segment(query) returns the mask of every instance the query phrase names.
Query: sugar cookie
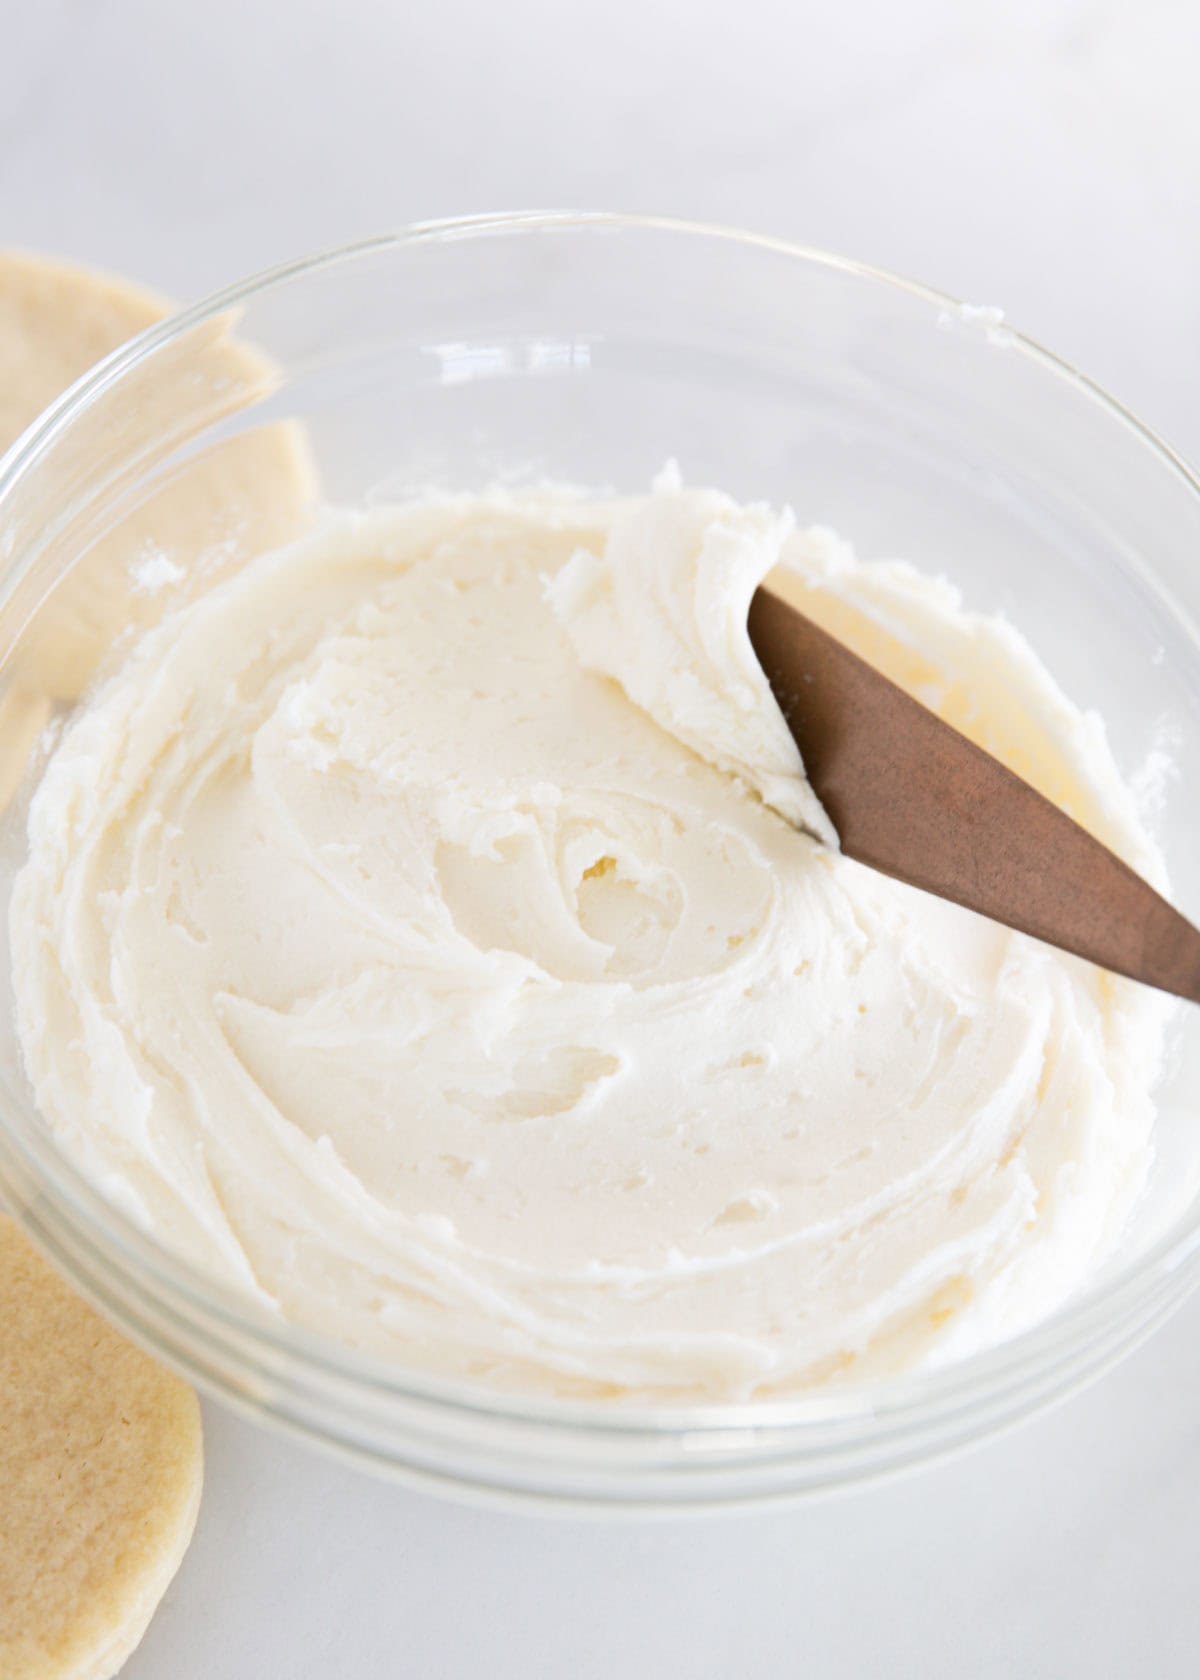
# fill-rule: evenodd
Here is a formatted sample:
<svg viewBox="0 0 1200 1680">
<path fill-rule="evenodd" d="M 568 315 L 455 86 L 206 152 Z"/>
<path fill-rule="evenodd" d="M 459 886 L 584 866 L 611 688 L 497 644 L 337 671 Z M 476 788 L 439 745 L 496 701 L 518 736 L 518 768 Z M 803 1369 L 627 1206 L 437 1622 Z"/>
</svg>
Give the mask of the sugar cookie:
<svg viewBox="0 0 1200 1680">
<path fill-rule="evenodd" d="M 135 1648 L 185 1553 L 199 1508 L 203 1464 L 200 1410 L 193 1390 L 117 1333 L 73 1292 L 39 1256 L 11 1219 L 0 1215 L 0 1674 L 7 1680 L 109 1680 Z"/>
<path fill-rule="evenodd" d="M 303 435 L 295 423 L 277 422 L 233 435 L 178 464 L 146 497 L 121 505 L 114 491 L 111 529 L 97 542 L 91 512 L 56 538 L 72 573 L 43 607 L 13 653 L 9 685 L 0 698 L 0 810 L 21 780 L 31 747 L 59 703 L 76 701 L 121 641 L 157 620 L 169 606 L 260 551 L 298 534 L 315 500 L 315 476 Z M 0 452 L 53 400 L 104 355 L 164 316 L 170 307 L 161 297 L 124 280 L 22 252 L 0 252 Z M 236 339 L 232 315 L 203 322 L 162 354 L 152 370 L 133 375 L 91 422 L 85 415 L 73 443 L 78 459 L 70 474 L 75 488 L 107 460 L 136 459 L 174 442 L 184 446 L 204 426 L 247 408 L 275 384 L 275 370 L 260 354 Z M 40 569 L 8 606 L 13 627 L 38 607 L 46 573 Z M 31 537 L 37 542 L 44 518 L 58 508 L 34 510 Z"/>
</svg>

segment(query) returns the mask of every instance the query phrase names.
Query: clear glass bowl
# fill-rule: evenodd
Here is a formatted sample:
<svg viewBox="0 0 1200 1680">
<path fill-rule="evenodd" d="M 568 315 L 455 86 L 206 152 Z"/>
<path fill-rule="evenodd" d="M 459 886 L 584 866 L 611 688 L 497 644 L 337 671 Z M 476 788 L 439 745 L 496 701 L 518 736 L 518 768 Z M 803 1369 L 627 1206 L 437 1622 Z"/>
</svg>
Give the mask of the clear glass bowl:
<svg viewBox="0 0 1200 1680">
<path fill-rule="evenodd" d="M 1010 612 L 1071 696 L 1105 715 L 1120 764 L 1132 772 L 1166 744 L 1177 771 L 1163 786 L 1161 829 L 1178 903 L 1200 911 L 1200 860 L 1192 790 L 1200 784 L 1200 486 L 1170 450 L 1080 376 L 985 312 L 843 260 L 717 229 L 603 215 L 503 216 L 432 225 L 283 268 L 178 315 L 109 358 L 47 413 L 0 464 L 0 797 L 4 798 L 0 898 L 24 852 L 23 807 L 46 717 L 68 708 L 139 622 L 287 531 L 253 516 L 254 486 L 278 471 L 291 487 L 290 524 L 305 520 L 311 464 L 327 500 L 364 504 L 431 481 L 461 487 L 531 475 L 636 490 L 672 455 L 690 480 L 794 506 L 801 521 L 834 525 L 865 555 L 896 554 L 953 577 L 974 607 Z M 1021 1337 L 957 1365 L 868 1388 L 756 1407 L 644 1409 L 502 1397 L 427 1378 L 287 1327 L 188 1268 L 119 1213 L 55 1147 L 32 1105 L 7 1008 L 0 1012 L 0 1189 L 31 1234 L 82 1291 L 136 1338 L 215 1394 L 258 1416 L 385 1469 L 461 1488 L 594 1506 L 659 1509 L 768 1500 L 839 1487 L 950 1451 L 1020 1419 L 1102 1371 L 1167 1315 L 1200 1274 L 1200 1014 L 1182 1012 L 1161 1103 L 1158 1160 L 1150 1188 L 1120 1253 L 1087 1293 Z M 162 552 L 184 575 L 157 594 L 144 561 Z"/>
</svg>

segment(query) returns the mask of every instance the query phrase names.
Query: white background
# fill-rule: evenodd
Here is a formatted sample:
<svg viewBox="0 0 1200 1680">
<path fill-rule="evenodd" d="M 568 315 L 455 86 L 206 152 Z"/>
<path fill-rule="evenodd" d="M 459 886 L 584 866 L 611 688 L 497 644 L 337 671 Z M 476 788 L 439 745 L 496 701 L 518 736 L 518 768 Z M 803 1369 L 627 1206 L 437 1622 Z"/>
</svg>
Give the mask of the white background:
<svg viewBox="0 0 1200 1680">
<path fill-rule="evenodd" d="M 122 269 L 185 299 L 280 259 L 429 216 L 535 206 L 638 209 L 727 221 L 841 250 L 991 304 L 1099 379 L 1193 458 L 1200 457 L 1200 11 L 1188 0 L 822 0 L 619 0 L 571 5 L 568 0 L 326 0 L 0 0 L 0 239 Z M 197 1538 L 127 1680 L 326 1680 L 744 1677 L 1185 1677 L 1200 1672 L 1200 1300 L 1115 1374 L 1056 1413 L 960 1461 L 837 1503 L 713 1522 L 602 1526 L 471 1511 L 375 1482 L 208 1410 L 209 1478 Z"/>
</svg>

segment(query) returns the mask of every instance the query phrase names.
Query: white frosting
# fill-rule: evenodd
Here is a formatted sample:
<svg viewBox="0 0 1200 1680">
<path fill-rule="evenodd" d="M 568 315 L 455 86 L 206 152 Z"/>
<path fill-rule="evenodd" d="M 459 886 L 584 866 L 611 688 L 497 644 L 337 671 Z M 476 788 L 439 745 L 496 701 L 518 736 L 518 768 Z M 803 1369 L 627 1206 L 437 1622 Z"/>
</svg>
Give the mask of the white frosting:
<svg viewBox="0 0 1200 1680">
<path fill-rule="evenodd" d="M 614 512 L 604 553 L 581 548 L 551 580 L 547 594 L 584 667 L 616 678 L 629 698 L 695 753 L 746 781 L 781 815 L 836 848 L 836 831 L 800 770 L 796 747 L 751 646 L 746 626 L 752 595 L 779 558 L 794 523 L 790 510 L 779 516 L 766 507 L 741 508 L 716 492 L 694 491 L 684 497 L 677 470 L 669 467 L 656 482 L 657 495 L 628 503 Z"/>
<path fill-rule="evenodd" d="M 1147 1168 L 1163 1009 L 1157 996 L 860 867 L 792 825 L 834 839 L 751 652 L 743 624 L 750 592 L 774 565 L 778 585 L 1067 804 L 1140 868 L 1162 875 L 1097 724 L 1067 703 L 1014 629 L 965 613 L 952 589 L 896 564 L 860 564 L 834 538 L 665 478 L 650 497 L 609 503 L 550 493 L 429 499 L 355 519 L 259 560 L 154 630 L 66 729 L 36 793 L 10 919 L 19 1032 L 39 1106 L 72 1156 L 161 1239 L 310 1327 L 424 1367 L 545 1393 L 723 1398 L 765 1395 L 912 1366 L 978 1347 L 1042 1315 L 1076 1288 L 1116 1239 Z"/>
</svg>

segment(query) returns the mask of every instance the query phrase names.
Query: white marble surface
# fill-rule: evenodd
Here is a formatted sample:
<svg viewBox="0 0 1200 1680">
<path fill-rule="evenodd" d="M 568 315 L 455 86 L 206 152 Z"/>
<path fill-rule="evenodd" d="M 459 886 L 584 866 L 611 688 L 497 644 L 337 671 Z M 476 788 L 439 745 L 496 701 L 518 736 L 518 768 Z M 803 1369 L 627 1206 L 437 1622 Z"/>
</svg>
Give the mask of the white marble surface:
<svg viewBox="0 0 1200 1680">
<path fill-rule="evenodd" d="M 0 6 L 0 239 L 107 263 L 188 297 L 280 258 L 426 216 L 531 205 L 626 207 L 737 222 L 871 259 L 991 304 L 1092 373 L 1195 458 L 1200 454 L 1200 16 L 1191 0 L 907 0 L 829 6 L 794 0 L 441 1 L 209 0 L 182 8 L 155 0 L 9 0 Z M 885 1488 L 785 1514 L 643 1528 L 478 1513 L 378 1484 L 208 1409 L 210 1469 L 200 1528 L 189 1558 L 127 1675 L 133 1680 L 572 1676 L 820 1677 L 1192 1677 L 1200 1667 L 1200 1299 L 1119 1371 L 1062 1409 L 970 1457 Z"/>
</svg>

